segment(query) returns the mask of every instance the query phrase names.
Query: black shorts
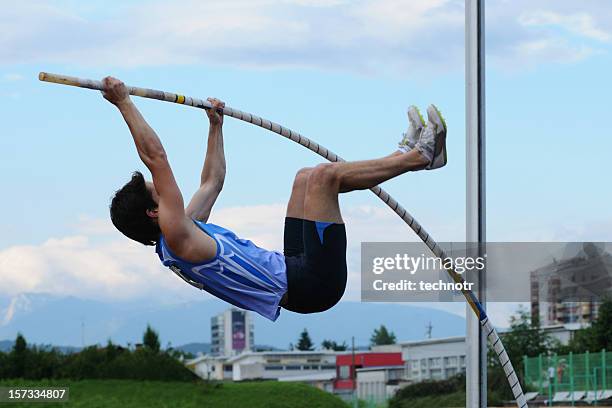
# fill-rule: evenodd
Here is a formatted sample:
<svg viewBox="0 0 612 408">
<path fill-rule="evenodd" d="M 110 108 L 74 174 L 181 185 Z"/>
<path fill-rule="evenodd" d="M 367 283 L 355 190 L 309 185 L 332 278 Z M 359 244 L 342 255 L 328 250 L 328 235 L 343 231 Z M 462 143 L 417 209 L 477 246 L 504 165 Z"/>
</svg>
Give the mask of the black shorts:
<svg viewBox="0 0 612 408">
<path fill-rule="evenodd" d="M 335 305 L 344 294 L 347 278 L 346 251 L 346 233 L 344 224 L 326 223 L 287 217 L 285 221 L 284 240 L 284 253 L 287 272 L 288 290 L 287 302 L 283 307 L 288 310 L 300 313 L 312 313 L 325 311 Z"/>
</svg>

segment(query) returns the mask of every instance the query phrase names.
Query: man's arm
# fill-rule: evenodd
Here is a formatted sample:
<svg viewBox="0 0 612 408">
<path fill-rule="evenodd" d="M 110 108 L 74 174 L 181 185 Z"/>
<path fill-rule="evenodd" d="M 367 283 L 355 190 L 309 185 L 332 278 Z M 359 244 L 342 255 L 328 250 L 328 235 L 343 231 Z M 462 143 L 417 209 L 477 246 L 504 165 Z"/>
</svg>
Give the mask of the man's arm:
<svg viewBox="0 0 612 408">
<path fill-rule="evenodd" d="M 223 125 L 223 116 L 216 109 L 222 109 L 225 105 L 222 101 L 212 98 L 208 98 L 212 105 L 212 109 L 207 110 L 210 124 L 208 137 L 207 150 L 200 180 L 200 187 L 192 198 L 186 210 L 186 216 L 206 222 L 210 215 L 212 208 L 222 189 L 226 172 L 226 165 L 224 153 L 222 125 Z"/>
<path fill-rule="evenodd" d="M 156 133 L 147 123 L 131 100 L 124 84 L 115 78 L 107 77 L 103 80 L 104 88 L 103 96 L 118 108 L 129 128 L 134 140 L 140 158 L 151 172 L 156 191 L 159 196 L 158 221 L 161 230 L 173 250 L 179 251 L 183 248 L 176 247 L 188 242 L 188 237 L 191 231 L 191 223 L 185 215 L 183 198 L 175 179 L 164 149 Z"/>
</svg>

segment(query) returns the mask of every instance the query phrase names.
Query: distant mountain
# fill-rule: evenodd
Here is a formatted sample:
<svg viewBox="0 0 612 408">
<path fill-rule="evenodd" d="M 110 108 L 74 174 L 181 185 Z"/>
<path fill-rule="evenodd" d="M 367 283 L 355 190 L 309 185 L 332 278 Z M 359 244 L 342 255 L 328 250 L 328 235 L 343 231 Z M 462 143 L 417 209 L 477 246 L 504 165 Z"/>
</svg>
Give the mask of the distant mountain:
<svg viewBox="0 0 612 408">
<path fill-rule="evenodd" d="M 12 298 L 0 298 L 0 339 L 13 340 L 18 332 L 22 333 L 29 343 L 79 346 L 98 343 L 103 345 L 109 339 L 118 344 L 140 343 L 147 323 L 159 332 L 162 347 L 180 345 L 197 348 L 193 343 L 199 344 L 204 351 L 210 339 L 210 318 L 229 307 L 225 302 L 209 298 L 177 304 L 160 304 L 153 301 L 105 302 L 40 294 L 23 294 Z M 426 324 L 432 322 L 434 338 L 465 334 L 465 322 L 463 318 L 447 312 L 415 305 L 350 302 L 342 302 L 325 313 L 302 315 L 283 310 L 277 322 L 271 322 L 255 314 L 255 344 L 264 344 L 281 349 L 286 349 L 290 343 L 295 343 L 301 331 L 306 327 L 317 346 L 325 339 L 350 343 L 353 335 L 357 346 L 367 346 L 373 330 L 383 324 L 395 334 L 400 341 L 424 339 Z"/>
<path fill-rule="evenodd" d="M 210 343 L 189 343 L 184 345 L 175 347 L 175 349 L 182 351 L 186 353 L 190 353 L 194 355 L 202 354 L 206 354 L 210 353 L 210 349 L 211 347 Z"/>
<path fill-rule="evenodd" d="M 288 349 L 286 347 L 282 348 L 277 347 L 268 345 L 258 345 L 256 344 L 253 351 L 259 352 L 268 351 L 283 351 Z"/>
</svg>

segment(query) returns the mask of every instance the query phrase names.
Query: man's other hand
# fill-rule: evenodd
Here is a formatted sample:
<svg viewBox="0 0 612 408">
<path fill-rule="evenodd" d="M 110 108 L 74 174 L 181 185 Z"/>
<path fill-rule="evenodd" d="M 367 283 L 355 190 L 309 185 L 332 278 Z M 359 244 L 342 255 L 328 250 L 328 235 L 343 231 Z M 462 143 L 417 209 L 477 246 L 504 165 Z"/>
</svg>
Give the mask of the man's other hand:
<svg viewBox="0 0 612 408">
<path fill-rule="evenodd" d="M 225 103 L 218 99 L 208 97 L 207 101 L 211 103 L 212 107 L 211 109 L 207 109 L 206 112 L 211 126 L 221 126 L 223 123 L 223 115 L 217 111 L 225 107 Z"/>
<path fill-rule="evenodd" d="M 102 92 L 105 99 L 117 106 L 130 100 L 129 95 L 127 88 L 123 82 L 113 77 L 108 76 L 101 80 L 104 88 Z"/>
</svg>

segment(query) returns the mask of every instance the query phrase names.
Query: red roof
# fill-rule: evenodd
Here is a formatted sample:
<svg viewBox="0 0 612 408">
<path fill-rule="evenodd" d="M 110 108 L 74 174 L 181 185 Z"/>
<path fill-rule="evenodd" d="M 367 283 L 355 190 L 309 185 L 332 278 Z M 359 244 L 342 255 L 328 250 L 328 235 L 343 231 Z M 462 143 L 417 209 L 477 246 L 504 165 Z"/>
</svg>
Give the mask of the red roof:
<svg viewBox="0 0 612 408">
<path fill-rule="evenodd" d="M 334 388 L 337 390 L 353 390 L 355 385 L 352 379 L 354 377 L 356 368 L 373 367 L 400 366 L 404 364 L 401 352 L 382 352 L 378 353 L 372 352 L 366 352 L 364 353 L 346 354 L 336 356 L 336 362 L 337 378 L 334 382 Z M 342 378 L 340 374 L 340 366 L 349 366 L 349 371 L 344 374 L 348 374 L 348 378 Z M 355 366 L 352 365 L 354 360 Z"/>
<path fill-rule="evenodd" d="M 355 353 L 355 365 L 361 367 L 368 367 L 404 365 L 401 352 L 385 352 L 371 353 L 367 352 L 365 353 Z M 353 354 L 336 355 L 336 365 L 353 365 Z"/>
</svg>

